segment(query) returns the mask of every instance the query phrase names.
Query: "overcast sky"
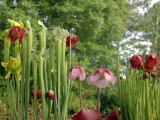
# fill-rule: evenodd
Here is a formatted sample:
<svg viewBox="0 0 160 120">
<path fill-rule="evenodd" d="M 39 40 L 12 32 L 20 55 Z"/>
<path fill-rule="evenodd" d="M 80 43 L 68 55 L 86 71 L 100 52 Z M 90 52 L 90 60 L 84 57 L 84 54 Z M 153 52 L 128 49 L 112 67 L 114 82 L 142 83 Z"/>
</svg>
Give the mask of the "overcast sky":
<svg viewBox="0 0 160 120">
<path fill-rule="evenodd" d="M 126 58 L 123 58 L 124 53 L 128 53 L 128 54 L 132 53 L 136 54 L 140 54 L 140 52 L 141 50 L 136 48 L 136 50 L 132 45 L 128 45 L 127 44 L 126 49 L 122 49 L 121 45 L 120 48 L 120 52 L 122 56 L 120 56 L 124 59 Z M 143 39 L 141 37 L 143 33 L 139 32 L 138 34 L 137 31 L 133 31 L 131 34 L 131 36 L 127 37 L 127 38 L 120 42 L 120 45 L 128 41 L 130 41 L 134 38 L 138 39 L 139 38 Z M 147 48 L 146 46 L 146 50 L 150 51 L 150 48 L 152 44 L 149 40 L 144 40 L 146 41 L 139 41 L 134 44 L 135 45 L 142 44 L 148 46 Z M 145 14 L 143 13 L 147 12 L 147 9 L 144 9 L 142 8 L 143 6 L 139 7 L 133 11 L 136 11 L 140 13 L 141 14 Z M 160 0 L 152 0 L 150 6 L 148 7 L 153 7 L 154 4 L 158 2 L 160 2 Z M 131 4 L 132 2 L 132 0 L 128 0 L 130 1 Z M 128 32 L 130 32 L 129 30 Z"/>
<path fill-rule="evenodd" d="M 139 12 L 139 13 L 143 14 L 148 11 L 146 10 L 148 9 L 143 9 L 142 6 L 137 8 Z M 154 4 L 160 1 L 160 0 L 152 0 L 150 6 L 151 7 L 153 7 Z"/>
</svg>

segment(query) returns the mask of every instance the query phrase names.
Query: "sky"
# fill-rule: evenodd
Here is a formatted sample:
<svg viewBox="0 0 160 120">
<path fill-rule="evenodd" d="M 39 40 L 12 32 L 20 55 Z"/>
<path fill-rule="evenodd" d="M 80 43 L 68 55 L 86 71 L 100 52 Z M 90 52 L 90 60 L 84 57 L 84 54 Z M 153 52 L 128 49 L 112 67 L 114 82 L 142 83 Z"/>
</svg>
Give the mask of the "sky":
<svg viewBox="0 0 160 120">
<path fill-rule="evenodd" d="M 135 54 L 140 54 L 141 49 L 140 51 L 140 49 L 136 49 L 131 45 L 127 45 L 125 48 L 127 49 L 122 49 L 122 47 L 120 47 L 120 51 L 121 55 L 124 55 L 124 53 L 130 54 L 132 52 Z M 132 33 L 128 33 L 131 34 L 131 35 L 119 43 L 121 44 L 126 43 L 124 42 L 130 41 L 134 38 L 138 39 L 139 38 L 143 39 L 141 37 L 143 33 L 139 32 L 138 34 L 137 31 L 133 31 Z M 144 40 L 146 41 L 140 41 L 134 44 L 135 45 L 141 44 L 146 45 L 147 45 L 147 48 L 146 48 L 149 52 L 150 50 L 150 48 L 152 44 L 149 40 Z M 133 12 L 140 12 L 138 13 L 143 14 L 148 11 L 147 10 L 145 7 L 144 9 L 142 5 L 141 7 L 136 8 L 138 9 L 133 10 Z M 152 0 L 150 6 L 148 7 L 153 7 L 154 4 L 160 1 L 160 0 Z M 131 0 L 130 0 L 131 2 L 130 3 L 133 1 Z M 126 31 L 129 32 L 131 31 Z"/>
<path fill-rule="evenodd" d="M 144 9 L 142 8 L 143 6 L 139 7 L 136 9 L 140 12 L 139 13 L 143 14 L 148 11 L 147 10 L 145 7 Z M 160 1 L 160 0 L 152 0 L 150 6 L 148 7 L 153 7 L 154 4 Z"/>
</svg>

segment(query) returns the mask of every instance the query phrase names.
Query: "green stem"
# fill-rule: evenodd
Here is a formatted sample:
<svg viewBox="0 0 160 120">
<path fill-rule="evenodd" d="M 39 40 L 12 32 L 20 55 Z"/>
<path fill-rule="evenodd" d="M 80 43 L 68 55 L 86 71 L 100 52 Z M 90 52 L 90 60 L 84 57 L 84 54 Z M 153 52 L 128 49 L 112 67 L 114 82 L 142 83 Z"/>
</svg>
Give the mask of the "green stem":
<svg viewBox="0 0 160 120">
<path fill-rule="evenodd" d="M 17 82 L 16 86 L 17 84 L 16 90 L 16 94 L 17 98 L 16 102 L 18 103 L 16 103 L 17 107 L 17 112 L 19 112 L 19 101 L 20 93 L 19 95 L 20 87 L 20 82 L 16 76 L 16 84 Z"/>
<path fill-rule="evenodd" d="M 43 115 L 43 119 L 46 120 L 47 120 L 48 113 L 47 104 L 45 96 L 45 86 L 44 82 L 43 69 L 43 56 L 42 58 L 43 48 L 40 53 L 39 60 L 39 74 L 40 84 L 41 92 L 42 96 L 41 94 L 42 98 L 42 103 Z"/>
<path fill-rule="evenodd" d="M 71 56 L 72 58 L 71 53 L 71 29 L 70 32 L 70 68 L 71 66 Z"/>
<path fill-rule="evenodd" d="M 56 71 L 55 65 L 56 61 L 55 63 L 55 57 L 56 53 L 55 55 L 56 48 L 55 45 L 51 39 L 50 44 L 50 46 L 49 50 L 50 54 L 50 63 L 51 65 L 50 66 L 52 70 L 50 71 L 52 71 L 51 74 L 51 85 L 52 87 L 50 88 L 56 88 L 56 80 L 57 82 L 56 77 L 56 73 L 55 69 Z M 53 101 L 54 105 L 53 106 L 54 114 L 54 118 L 57 119 L 57 105 L 54 99 L 54 103 Z M 56 94 L 57 94 L 56 90 L 55 93 Z M 56 96 L 55 97 L 56 99 Z"/>
<path fill-rule="evenodd" d="M 146 113 L 146 117 L 147 119 L 145 120 L 150 120 L 150 114 L 149 110 L 151 109 L 149 107 L 150 103 L 149 99 L 149 95 L 148 91 L 149 93 L 148 89 L 149 85 L 148 87 L 148 79 L 146 79 L 145 82 L 145 102 L 146 108 L 145 106 Z"/>
<path fill-rule="evenodd" d="M 65 117 L 61 119 L 65 119 L 65 118 L 67 115 L 66 110 L 67 112 L 67 105 L 65 99 L 67 96 L 67 64 L 65 60 L 65 56 L 66 46 L 66 42 L 64 39 L 62 42 L 62 51 L 61 52 L 62 56 L 61 54 L 62 58 L 61 60 L 63 60 L 61 62 L 62 66 L 61 67 L 63 72 L 61 72 L 62 76 L 61 74 L 62 78 L 62 82 L 61 86 L 63 93 L 62 91 L 62 112 L 63 114 L 61 115 Z M 63 109 L 64 106 L 66 108 Z M 63 111 L 64 110 L 66 111 Z M 64 114 L 66 115 L 63 115 Z"/>
<path fill-rule="evenodd" d="M 47 70 L 48 84 L 48 90 L 52 89 L 52 85 L 51 76 L 51 65 L 49 60 L 47 60 Z M 50 118 L 51 111 L 52 105 L 52 101 L 50 100 L 48 100 L 48 117 Z"/>
<path fill-rule="evenodd" d="M 8 62 L 9 60 L 9 43 L 8 39 L 4 38 L 4 62 Z M 9 79 L 6 80 L 7 82 L 6 81 L 7 85 L 7 96 L 8 94 L 7 99 L 9 99 L 9 89 L 10 91 L 9 83 Z M 10 106 L 9 102 L 7 102 L 7 113 L 9 113 L 9 106 Z M 5 73 L 6 75 L 6 72 Z"/>
<path fill-rule="evenodd" d="M 26 43 L 27 43 L 26 39 L 25 39 L 22 44 L 22 50 L 21 48 L 22 53 L 21 57 L 22 63 L 22 74 L 21 87 L 21 114 L 22 120 L 24 120 L 24 96 L 25 98 L 24 90 L 25 76 L 25 71 L 26 57 Z"/>
<path fill-rule="evenodd" d="M 32 29 L 29 21 L 27 21 L 26 24 L 26 28 L 28 29 L 28 33 L 26 33 L 27 39 L 27 45 L 26 50 L 27 48 L 26 53 L 26 58 L 25 73 L 25 120 L 28 120 L 28 112 L 29 98 L 29 89 L 30 75 L 30 57 L 32 45 Z"/>
<path fill-rule="evenodd" d="M 58 40 L 58 45 L 57 43 L 58 47 L 58 52 L 57 50 L 58 54 L 58 62 L 57 60 L 58 66 L 58 72 L 57 70 L 58 74 L 58 83 L 57 87 L 58 91 L 57 90 L 58 94 L 58 105 L 59 109 L 58 110 L 58 114 L 59 120 L 60 120 L 61 104 L 61 53 L 60 55 L 61 51 L 61 40 Z"/>
<path fill-rule="evenodd" d="M 34 119 L 37 120 L 37 61 L 34 61 L 33 64 L 33 73 L 34 87 Z"/>
<path fill-rule="evenodd" d="M 12 85 L 12 83 L 10 83 L 10 88 L 11 96 L 11 100 L 12 102 L 11 103 L 13 107 L 14 113 L 16 117 L 16 120 L 19 120 L 18 113 L 16 109 L 16 102 L 14 92 Z"/>
<path fill-rule="evenodd" d="M 65 90 L 64 89 L 65 93 L 65 96 L 63 100 L 62 114 L 62 115 L 61 119 L 64 120 L 65 118 L 66 116 L 67 118 L 67 109 L 68 95 L 70 94 L 67 94 L 67 62 L 65 62 L 64 75 L 64 81 L 66 85 L 66 88 L 64 88 Z"/>
</svg>

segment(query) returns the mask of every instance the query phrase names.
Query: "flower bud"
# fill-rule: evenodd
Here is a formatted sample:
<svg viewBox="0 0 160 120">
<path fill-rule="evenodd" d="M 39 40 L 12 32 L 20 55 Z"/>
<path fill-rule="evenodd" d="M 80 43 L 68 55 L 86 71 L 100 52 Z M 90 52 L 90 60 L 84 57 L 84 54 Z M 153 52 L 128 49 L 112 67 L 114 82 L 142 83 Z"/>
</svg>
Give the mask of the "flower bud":
<svg viewBox="0 0 160 120">
<path fill-rule="evenodd" d="M 157 76 L 157 75 L 154 71 L 152 74 L 151 72 L 151 76 L 154 78 L 158 77 Z"/>
<path fill-rule="evenodd" d="M 77 41 L 79 41 L 79 40 L 78 36 L 74 35 L 75 34 L 71 34 L 67 37 L 66 46 L 70 46 L 70 38 L 71 40 L 71 45 L 74 46 L 75 46 Z"/>
<path fill-rule="evenodd" d="M 141 69 L 143 64 L 142 61 L 143 57 L 140 55 L 135 55 L 130 58 L 130 63 L 132 67 L 133 68 L 141 70 L 139 69 Z"/>
<path fill-rule="evenodd" d="M 147 55 L 145 58 L 145 66 L 146 72 L 151 73 L 155 72 L 158 68 L 157 66 L 158 64 L 158 58 L 156 54 L 149 54 L 151 55 Z"/>
<path fill-rule="evenodd" d="M 55 99 L 55 95 L 54 91 L 50 90 L 48 91 L 46 91 L 46 97 L 50 99 L 51 100 Z"/>
<path fill-rule="evenodd" d="M 149 76 L 148 72 L 144 72 L 146 73 L 143 73 L 143 79 L 147 79 Z"/>
<path fill-rule="evenodd" d="M 37 90 L 37 100 L 41 98 L 41 91 L 39 90 Z M 34 97 L 34 91 L 33 89 L 30 93 L 31 96 Z"/>
</svg>

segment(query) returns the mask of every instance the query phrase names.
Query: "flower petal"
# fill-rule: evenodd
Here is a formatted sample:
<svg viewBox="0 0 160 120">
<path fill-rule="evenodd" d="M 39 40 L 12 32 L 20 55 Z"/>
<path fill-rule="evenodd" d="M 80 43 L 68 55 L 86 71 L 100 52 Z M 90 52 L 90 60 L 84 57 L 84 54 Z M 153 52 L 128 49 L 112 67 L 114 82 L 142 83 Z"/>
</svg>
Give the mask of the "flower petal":
<svg viewBox="0 0 160 120">
<path fill-rule="evenodd" d="M 83 73 L 79 76 L 79 80 L 81 81 L 85 80 L 86 76 L 85 77 L 85 72 L 81 72 Z"/>
<path fill-rule="evenodd" d="M 11 23 L 11 26 L 19 26 L 21 25 L 17 22 L 13 20 L 8 19 L 8 22 Z"/>
<path fill-rule="evenodd" d="M 72 76 L 72 75 L 69 71 L 69 76 L 68 76 L 70 80 L 76 80 L 76 77 Z"/>
<path fill-rule="evenodd" d="M 23 22 L 20 22 L 20 27 L 24 28 L 24 26 Z"/>
<path fill-rule="evenodd" d="M 116 113 L 112 113 L 110 114 L 103 119 L 105 120 L 117 120 L 117 118 Z"/>
<path fill-rule="evenodd" d="M 114 86 L 116 82 L 116 78 L 114 76 L 107 73 L 104 73 L 105 78 L 107 81 L 111 81 Z"/>
<path fill-rule="evenodd" d="M 17 33 L 17 37 L 20 38 L 21 38 L 21 32 L 19 30 Z"/>
<path fill-rule="evenodd" d="M 85 72 L 85 68 L 80 66 L 78 67 L 82 70 L 81 71 Z"/>
<path fill-rule="evenodd" d="M 152 66 L 156 66 L 158 63 L 158 58 L 156 54 L 150 54 L 149 56 L 148 54 L 145 58 L 146 62 L 144 63 L 147 64 L 150 68 Z"/>
<path fill-rule="evenodd" d="M 91 86 L 92 82 L 90 79 L 90 77 L 88 77 L 87 80 L 88 85 Z"/>
<path fill-rule="evenodd" d="M 75 35 L 71 33 L 67 38 L 66 45 L 66 46 L 70 46 L 70 38 L 71 40 L 71 45 L 74 46 L 75 46 L 77 41 L 79 40 L 78 36 Z"/>
<path fill-rule="evenodd" d="M 73 120 L 101 120 L 102 118 L 101 114 L 99 110 L 89 110 L 86 108 L 82 108 L 82 110 L 81 111 L 76 114 L 78 115 L 72 115 L 71 118 Z"/>
<path fill-rule="evenodd" d="M 1 64 L 3 67 L 7 67 L 8 63 L 2 62 L 1 63 Z"/>
<path fill-rule="evenodd" d="M 132 67 L 132 68 L 141 69 L 143 64 L 142 61 L 143 57 L 140 55 L 135 55 L 130 58 L 130 63 Z"/>
<path fill-rule="evenodd" d="M 113 112 L 104 118 L 104 120 L 117 120 L 117 116 L 115 111 L 113 111 Z M 122 120 L 121 115 L 120 109 L 118 109 L 118 113 L 120 117 L 120 120 Z"/>
<path fill-rule="evenodd" d="M 5 79 L 9 78 L 11 73 L 10 70 L 5 77 Z"/>
<path fill-rule="evenodd" d="M 100 73 L 96 71 L 95 73 L 91 74 L 90 79 L 93 83 L 94 82 L 98 81 L 100 77 Z"/>
<path fill-rule="evenodd" d="M 18 71 L 16 72 L 18 79 L 18 80 L 22 80 L 21 79 L 20 71 Z"/>
<path fill-rule="evenodd" d="M 79 68 L 75 67 L 74 67 L 71 72 L 72 76 L 77 77 L 81 74 L 81 72 Z"/>
<path fill-rule="evenodd" d="M 101 80 L 99 80 L 96 82 L 96 86 L 99 88 L 106 88 L 108 85 L 108 81 L 105 79 Z"/>
<path fill-rule="evenodd" d="M 74 46 L 76 46 L 76 41 L 71 41 L 71 45 Z"/>
</svg>

